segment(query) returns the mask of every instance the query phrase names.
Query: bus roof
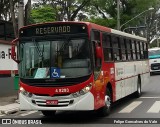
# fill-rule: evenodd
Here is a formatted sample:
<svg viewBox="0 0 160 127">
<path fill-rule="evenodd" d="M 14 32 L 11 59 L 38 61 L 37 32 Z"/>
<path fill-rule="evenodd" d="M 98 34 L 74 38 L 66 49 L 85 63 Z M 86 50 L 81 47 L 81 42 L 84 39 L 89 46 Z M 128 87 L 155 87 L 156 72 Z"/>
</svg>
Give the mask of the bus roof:
<svg viewBox="0 0 160 127">
<path fill-rule="evenodd" d="M 160 47 L 156 47 L 148 49 L 149 51 L 160 50 Z"/>
<path fill-rule="evenodd" d="M 147 39 L 143 37 L 138 36 L 131 34 L 120 31 L 113 29 L 111 29 L 111 33 L 115 33 L 115 34 L 127 37 L 139 39 L 140 40 L 147 41 Z"/>
</svg>

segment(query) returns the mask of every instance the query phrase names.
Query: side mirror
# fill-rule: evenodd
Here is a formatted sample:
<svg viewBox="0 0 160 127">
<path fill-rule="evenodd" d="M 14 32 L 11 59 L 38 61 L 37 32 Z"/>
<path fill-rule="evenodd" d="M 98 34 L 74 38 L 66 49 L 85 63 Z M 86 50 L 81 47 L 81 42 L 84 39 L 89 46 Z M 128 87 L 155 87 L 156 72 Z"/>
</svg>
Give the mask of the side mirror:
<svg viewBox="0 0 160 127">
<path fill-rule="evenodd" d="M 97 44 L 95 49 L 96 51 L 96 58 L 102 58 L 102 48 L 99 46 Z"/>
<path fill-rule="evenodd" d="M 16 53 L 17 55 L 16 51 L 16 47 L 14 46 L 16 46 L 19 39 L 18 38 L 16 39 L 11 42 L 12 46 L 11 51 L 11 57 L 15 62 L 19 63 L 21 61 L 17 60 L 17 56 Z"/>
</svg>

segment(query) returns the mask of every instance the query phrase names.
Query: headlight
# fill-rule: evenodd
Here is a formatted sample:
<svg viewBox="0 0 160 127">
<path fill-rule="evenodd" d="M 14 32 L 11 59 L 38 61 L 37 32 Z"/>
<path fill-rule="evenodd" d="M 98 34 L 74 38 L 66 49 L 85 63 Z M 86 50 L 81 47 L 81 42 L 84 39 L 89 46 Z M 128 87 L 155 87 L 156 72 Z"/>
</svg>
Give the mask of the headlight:
<svg viewBox="0 0 160 127">
<path fill-rule="evenodd" d="M 21 89 L 19 89 L 21 93 L 25 96 L 30 97 L 32 97 L 33 94 L 28 92 L 22 87 L 19 88 Z"/>
<path fill-rule="evenodd" d="M 92 86 L 92 83 L 91 83 L 85 87 L 81 90 L 77 92 L 72 94 L 74 96 L 72 97 L 77 97 L 83 95 L 87 93 L 91 90 Z"/>
</svg>

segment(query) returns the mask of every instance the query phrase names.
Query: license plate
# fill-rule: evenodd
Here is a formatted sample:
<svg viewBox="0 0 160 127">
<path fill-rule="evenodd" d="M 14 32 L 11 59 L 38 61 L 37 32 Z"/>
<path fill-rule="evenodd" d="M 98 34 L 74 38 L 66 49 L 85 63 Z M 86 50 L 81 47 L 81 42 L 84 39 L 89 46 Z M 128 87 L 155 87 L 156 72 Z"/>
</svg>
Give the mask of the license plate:
<svg viewBox="0 0 160 127">
<path fill-rule="evenodd" d="M 58 100 L 46 100 L 46 105 L 58 105 Z"/>
</svg>

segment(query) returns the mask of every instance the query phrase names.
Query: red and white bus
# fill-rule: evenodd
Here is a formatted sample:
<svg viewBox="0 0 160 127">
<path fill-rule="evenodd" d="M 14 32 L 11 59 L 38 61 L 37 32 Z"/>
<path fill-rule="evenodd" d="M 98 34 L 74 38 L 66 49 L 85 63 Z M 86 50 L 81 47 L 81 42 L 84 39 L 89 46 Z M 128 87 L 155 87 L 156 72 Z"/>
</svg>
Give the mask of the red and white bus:
<svg viewBox="0 0 160 127">
<path fill-rule="evenodd" d="M 45 116 L 54 115 L 56 111 L 61 110 L 67 111 L 68 110 L 77 110 L 81 111 L 90 110 L 95 110 L 100 114 L 104 116 L 109 114 L 112 103 L 124 97 L 133 93 L 138 97 L 141 95 L 141 87 L 148 82 L 150 74 L 149 73 L 148 48 L 146 39 L 141 37 L 129 34 L 88 22 L 55 22 L 49 23 L 37 24 L 23 27 L 19 31 L 19 38 L 18 38 L 12 42 L 12 58 L 19 63 L 20 87 L 19 100 L 20 98 L 20 110 L 36 110 L 41 111 Z M 15 54 L 15 45 L 18 45 L 18 59 Z"/>
<path fill-rule="evenodd" d="M 11 42 L 4 40 L 0 40 L 0 77 L 9 77 L 13 76 L 18 73 L 18 67 L 16 62 L 11 59 Z"/>
</svg>

